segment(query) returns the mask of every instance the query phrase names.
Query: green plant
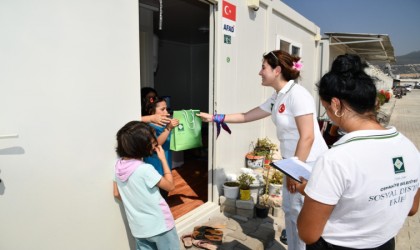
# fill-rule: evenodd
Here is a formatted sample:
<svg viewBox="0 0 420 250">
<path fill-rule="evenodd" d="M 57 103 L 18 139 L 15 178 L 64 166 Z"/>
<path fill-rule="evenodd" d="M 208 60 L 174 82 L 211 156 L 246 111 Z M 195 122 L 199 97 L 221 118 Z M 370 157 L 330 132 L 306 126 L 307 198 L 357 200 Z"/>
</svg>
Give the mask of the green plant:
<svg viewBox="0 0 420 250">
<path fill-rule="evenodd" d="M 260 196 L 260 198 L 259 203 L 264 206 L 269 206 L 269 202 L 268 204 L 269 198 L 269 183 L 274 184 L 282 184 L 283 178 L 283 174 L 279 171 L 275 169 L 274 168 L 274 172 L 270 177 L 270 173 L 271 167 L 268 167 L 266 170 L 265 183 L 265 190 L 264 194 Z"/>
<path fill-rule="evenodd" d="M 267 207 L 268 206 L 269 194 L 268 196 L 269 190 L 269 182 L 268 180 L 271 168 L 271 166 L 267 166 L 269 167 L 265 170 L 267 171 L 265 178 L 265 191 L 263 195 L 259 197 L 259 203 L 262 205 Z"/>
<path fill-rule="evenodd" d="M 270 140 L 270 139 L 266 137 L 267 138 L 258 138 L 256 144 L 254 145 L 252 153 L 257 156 L 263 156 L 267 159 L 271 161 L 275 152 L 278 151 L 277 145 Z"/>
<path fill-rule="evenodd" d="M 249 190 L 251 185 L 255 179 L 252 175 L 244 173 L 238 177 L 238 181 L 239 183 L 240 189 L 245 190 Z"/>
<path fill-rule="evenodd" d="M 228 181 L 224 183 L 225 186 L 232 187 L 236 187 L 240 186 L 240 183 L 236 181 Z"/>
<path fill-rule="evenodd" d="M 269 191 L 269 178 L 270 174 L 271 166 L 267 166 L 269 167 L 266 169 L 267 173 L 266 171 L 266 176 L 264 177 L 265 181 L 265 190 L 264 194 L 267 195 L 268 195 Z"/>
<path fill-rule="evenodd" d="M 269 183 L 274 184 L 282 184 L 283 179 L 283 175 L 280 171 L 276 170 L 275 171 L 271 176 L 269 179 Z"/>
</svg>

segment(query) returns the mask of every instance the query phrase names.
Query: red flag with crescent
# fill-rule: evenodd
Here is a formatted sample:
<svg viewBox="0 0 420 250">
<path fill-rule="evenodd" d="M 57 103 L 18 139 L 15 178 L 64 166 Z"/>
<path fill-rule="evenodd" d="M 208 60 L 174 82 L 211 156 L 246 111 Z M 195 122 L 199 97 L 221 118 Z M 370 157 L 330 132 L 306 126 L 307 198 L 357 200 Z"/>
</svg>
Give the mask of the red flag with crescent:
<svg viewBox="0 0 420 250">
<path fill-rule="evenodd" d="M 223 1 L 223 12 L 222 16 L 225 18 L 229 19 L 233 21 L 236 21 L 236 6 L 226 1 Z"/>
</svg>

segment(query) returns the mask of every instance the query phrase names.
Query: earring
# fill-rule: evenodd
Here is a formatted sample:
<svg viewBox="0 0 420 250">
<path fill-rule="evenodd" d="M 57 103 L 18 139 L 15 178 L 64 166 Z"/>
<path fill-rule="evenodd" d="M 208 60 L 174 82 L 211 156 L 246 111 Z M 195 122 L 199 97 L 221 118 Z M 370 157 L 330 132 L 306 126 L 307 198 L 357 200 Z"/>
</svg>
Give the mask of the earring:
<svg viewBox="0 0 420 250">
<path fill-rule="evenodd" d="M 338 116 L 338 111 L 337 109 L 334 113 L 334 114 L 336 117 L 341 118 L 343 115 L 343 113 L 339 115 Z"/>
</svg>

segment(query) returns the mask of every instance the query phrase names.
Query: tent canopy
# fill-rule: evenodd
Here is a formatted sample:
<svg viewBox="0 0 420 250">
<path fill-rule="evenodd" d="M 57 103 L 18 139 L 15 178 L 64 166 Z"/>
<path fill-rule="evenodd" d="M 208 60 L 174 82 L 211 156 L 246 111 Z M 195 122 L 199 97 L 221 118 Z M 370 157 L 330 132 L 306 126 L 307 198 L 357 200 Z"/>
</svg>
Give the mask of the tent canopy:
<svg viewBox="0 0 420 250">
<path fill-rule="evenodd" d="M 329 37 L 330 46 L 340 45 L 345 47 L 348 53 L 358 54 L 359 56 L 364 58 L 367 62 L 387 62 L 392 63 L 396 62 L 393 47 L 390 40 L 389 36 L 385 34 L 370 34 L 348 33 L 323 33 Z"/>
</svg>

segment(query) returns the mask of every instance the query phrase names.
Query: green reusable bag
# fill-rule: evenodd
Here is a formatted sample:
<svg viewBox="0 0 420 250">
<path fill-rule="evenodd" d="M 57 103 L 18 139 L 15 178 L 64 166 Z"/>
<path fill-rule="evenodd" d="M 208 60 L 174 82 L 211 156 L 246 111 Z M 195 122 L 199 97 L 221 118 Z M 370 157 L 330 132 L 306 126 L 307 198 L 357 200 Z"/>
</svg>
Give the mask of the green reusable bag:
<svg viewBox="0 0 420 250">
<path fill-rule="evenodd" d="M 200 147 L 202 146 L 202 140 L 201 133 L 202 121 L 200 117 L 196 116 L 200 111 L 198 110 L 180 110 L 173 112 L 173 118 L 179 119 L 179 125 L 172 130 L 170 144 L 170 150 L 174 151 L 178 151 L 190 149 Z"/>
</svg>

